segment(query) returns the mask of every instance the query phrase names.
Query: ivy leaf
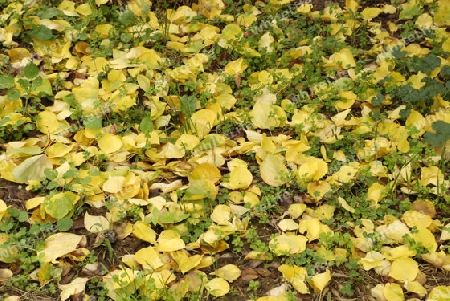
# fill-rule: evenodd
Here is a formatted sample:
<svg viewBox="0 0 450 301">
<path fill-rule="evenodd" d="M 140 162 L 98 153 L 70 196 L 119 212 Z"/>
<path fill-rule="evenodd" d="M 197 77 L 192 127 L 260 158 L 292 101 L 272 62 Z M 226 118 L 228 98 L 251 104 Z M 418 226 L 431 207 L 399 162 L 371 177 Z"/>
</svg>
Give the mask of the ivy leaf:
<svg viewBox="0 0 450 301">
<path fill-rule="evenodd" d="M 28 218 L 28 214 L 26 211 L 22 211 L 16 208 L 12 207 L 8 207 L 7 211 L 10 216 L 17 219 L 19 222 L 23 222 L 27 220 Z"/>
<path fill-rule="evenodd" d="M 92 130 L 97 130 L 101 129 L 102 125 L 102 120 L 100 117 L 96 116 L 92 116 L 88 118 L 83 122 L 86 128 L 88 128 Z"/>
<path fill-rule="evenodd" d="M 445 77 L 450 78 L 450 66 L 446 66 L 448 65 L 444 66 L 443 66 L 440 73 L 441 75 L 441 76 Z"/>
<path fill-rule="evenodd" d="M 191 96 L 183 95 L 181 98 L 181 111 L 186 115 L 189 119 L 196 110 L 196 103 L 197 101 L 195 96 Z"/>
<path fill-rule="evenodd" d="M 403 47 L 398 46 L 394 48 L 393 47 L 392 55 L 397 59 L 401 59 L 405 57 L 408 53 L 405 51 L 401 51 L 401 48 Z"/>
<path fill-rule="evenodd" d="M 14 83 L 14 77 L 13 77 L 9 75 L 0 75 L 0 89 L 6 89 L 12 87 Z"/>
<path fill-rule="evenodd" d="M 136 19 L 136 16 L 131 11 L 127 10 L 119 16 L 119 20 L 123 25 L 128 26 L 133 23 Z"/>
<path fill-rule="evenodd" d="M 42 25 L 38 25 L 40 26 L 33 26 L 33 28 L 29 33 L 31 36 L 39 40 L 43 40 L 44 41 L 49 40 L 53 38 L 53 34 L 51 30 L 48 28 Z"/>
<path fill-rule="evenodd" d="M 150 116 L 145 116 L 141 121 L 139 125 L 140 130 L 146 135 L 148 135 L 152 130 L 153 132 L 153 124 L 152 124 Z"/>
<path fill-rule="evenodd" d="M 76 193 L 70 192 L 66 192 L 62 193 L 59 193 L 52 196 L 48 199 L 46 199 L 42 205 L 41 209 L 44 209 L 47 214 L 58 220 L 63 218 L 70 213 L 71 210 L 73 210 L 73 206 L 77 197 Z"/>
<path fill-rule="evenodd" d="M 31 62 L 25 66 L 23 72 L 24 70 L 24 76 L 30 79 L 37 77 L 39 73 L 39 69 L 36 65 Z"/>
<path fill-rule="evenodd" d="M 441 59 L 435 55 L 429 55 L 419 59 L 416 55 L 413 60 L 413 61 L 410 66 L 415 72 L 420 71 L 425 73 L 429 73 L 441 65 Z"/>
<path fill-rule="evenodd" d="M 15 88 L 11 88 L 13 89 L 9 89 L 7 93 L 8 97 L 9 100 L 14 101 L 19 99 L 20 97 L 20 91 Z"/>
<path fill-rule="evenodd" d="M 450 139 L 450 124 L 439 120 L 433 123 L 432 127 L 436 132 L 437 133 L 432 133 L 428 132 L 424 134 L 424 140 L 434 146 L 438 146 L 443 145 L 446 141 Z"/>
<path fill-rule="evenodd" d="M 371 101 L 372 105 L 376 106 L 380 106 L 382 103 L 384 99 L 383 93 L 382 95 L 380 92 L 377 92 L 376 96 L 372 97 Z"/>
<path fill-rule="evenodd" d="M 62 13 L 59 9 L 55 8 L 45 8 L 37 14 L 41 19 L 52 19 L 53 17 L 62 15 Z"/>
<path fill-rule="evenodd" d="M 73 220 L 69 218 L 63 218 L 57 221 L 57 227 L 59 231 L 67 231 L 71 229 L 73 225 Z"/>
</svg>

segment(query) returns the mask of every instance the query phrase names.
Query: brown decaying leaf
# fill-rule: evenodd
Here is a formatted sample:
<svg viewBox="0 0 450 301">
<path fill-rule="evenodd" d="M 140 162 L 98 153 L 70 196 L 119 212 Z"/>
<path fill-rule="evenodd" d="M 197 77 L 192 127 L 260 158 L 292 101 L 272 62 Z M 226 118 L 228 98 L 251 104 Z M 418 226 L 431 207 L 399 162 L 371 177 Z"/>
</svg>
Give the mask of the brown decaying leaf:
<svg viewBox="0 0 450 301">
<path fill-rule="evenodd" d="M 241 271 L 241 279 L 243 279 L 245 281 L 255 280 L 255 279 L 259 278 L 259 276 L 256 270 L 252 268 L 248 268 Z"/>
</svg>

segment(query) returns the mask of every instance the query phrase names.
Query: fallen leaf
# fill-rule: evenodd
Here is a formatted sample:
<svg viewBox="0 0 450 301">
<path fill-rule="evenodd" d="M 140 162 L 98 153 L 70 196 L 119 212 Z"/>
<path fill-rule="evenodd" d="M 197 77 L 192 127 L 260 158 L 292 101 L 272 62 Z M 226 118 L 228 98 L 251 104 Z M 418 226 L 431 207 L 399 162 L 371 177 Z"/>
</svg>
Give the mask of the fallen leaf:
<svg viewBox="0 0 450 301">
<path fill-rule="evenodd" d="M 278 269 L 282 274 L 285 279 L 292 284 L 292 285 L 296 290 L 302 294 L 308 294 L 309 290 L 307 286 L 306 285 L 306 279 L 307 275 L 306 268 L 300 267 L 296 265 L 292 265 L 282 264 Z"/>
<path fill-rule="evenodd" d="M 206 284 L 206 288 L 212 296 L 218 297 L 226 295 L 229 292 L 230 288 L 229 283 L 225 280 L 221 278 L 215 278 L 211 280 Z"/>
<path fill-rule="evenodd" d="M 58 288 L 61 290 L 60 296 L 62 301 L 63 300 L 64 301 L 75 295 L 79 293 L 83 293 L 85 289 L 85 285 L 89 279 L 90 278 L 88 278 L 79 277 L 75 279 L 69 284 L 58 284 Z"/>
<path fill-rule="evenodd" d="M 411 258 L 401 258 L 394 260 L 392 263 L 391 270 L 389 274 L 389 276 L 397 280 L 402 281 L 411 281 L 415 279 L 419 271 L 417 262 Z"/>
<path fill-rule="evenodd" d="M 110 228 L 110 223 L 105 217 L 101 216 L 95 216 L 91 215 L 87 212 L 85 213 L 84 222 L 84 226 L 86 230 L 92 233 L 97 233 L 109 230 Z"/>
<path fill-rule="evenodd" d="M 241 275 L 241 271 L 236 265 L 232 264 L 228 264 L 216 270 L 214 273 L 216 276 L 221 278 L 229 282 L 233 282 L 233 281 L 238 279 Z"/>
<path fill-rule="evenodd" d="M 37 251 L 37 257 L 45 263 L 50 262 L 57 263 L 56 259 L 69 253 L 75 250 L 80 242 L 81 242 L 84 236 L 74 234 L 70 233 L 57 233 L 48 237 L 45 241 L 45 245 L 42 251 Z"/>
<path fill-rule="evenodd" d="M 253 280 L 259 278 L 258 274 L 253 268 L 250 268 L 242 270 L 241 275 L 241 279 L 245 281 L 248 281 Z"/>
<path fill-rule="evenodd" d="M 327 269 L 325 272 L 316 274 L 310 279 L 308 283 L 313 287 L 316 292 L 322 292 L 323 290 L 328 284 L 331 279 L 331 274 L 330 270 Z"/>
</svg>

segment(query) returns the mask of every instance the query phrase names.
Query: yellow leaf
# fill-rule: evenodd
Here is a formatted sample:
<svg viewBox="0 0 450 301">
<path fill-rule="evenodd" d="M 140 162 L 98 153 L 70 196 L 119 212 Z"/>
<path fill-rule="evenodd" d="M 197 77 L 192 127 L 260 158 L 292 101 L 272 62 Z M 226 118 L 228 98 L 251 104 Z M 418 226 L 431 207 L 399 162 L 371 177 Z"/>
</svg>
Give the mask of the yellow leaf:
<svg viewBox="0 0 450 301">
<path fill-rule="evenodd" d="M 225 205 L 219 204 L 214 209 L 211 215 L 211 217 L 212 221 L 219 225 L 228 225 L 230 224 L 231 214 L 231 208 Z"/>
<path fill-rule="evenodd" d="M 229 181 L 228 188 L 233 190 L 240 189 L 245 189 L 249 187 L 253 180 L 253 176 L 246 166 L 237 166 L 231 171 Z"/>
<path fill-rule="evenodd" d="M 178 148 L 186 150 L 192 150 L 200 143 L 200 139 L 196 136 L 191 134 L 182 134 L 177 140 L 175 144 Z"/>
<path fill-rule="evenodd" d="M 307 191 L 310 196 L 316 200 L 320 200 L 325 194 L 331 190 L 331 186 L 328 182 L 324 181 L 314 181 L 316 182 L 312 182 L 307 185 Z"/>
<path fill-rule="evenodd" d="M 128 295 L 132 295 L 136 291 L 139 286 L 135 283 L 135 279 L 139 276 L 140 271 L 133 269 L 128 268 L 124 269 L 117 269 L 105 275 L 102 279 L 104 282 L 106 291 L 108 296 L 114 300 L 119 300 L 119 292 L 121 296 L 124 294 Z"/>
<path fill-rule="evenodd" d="M 309 218 L 307 219 L 303 219 L 299 222 L 298 227 L 298 229 L 300 233 L 305 233 L 306 231 L 306 236 L 310 242 L 316 239 L 318 239 L 321 233 L 325 228 L 321 227 L 324 226 L 317 218 Z"/>
<path fill-rule="evenodd" d="M 414 110 L 411 110 L 410 114 L 406 120 L 405 123 L 406 126 L 411 126 L 416 128 L 419 132 L 411 136 L 413 137 L 417 137 L 423 134 L 425 131 L 426 122 L 425 118 L 421 113 Z"/>
<path fill-rule="evenodd" d="M 346 210 L 352 213 L 356 212 L 355 211 L 355 209 L 348 204 L 346 200 L 341 197 L 338 197 L 338 201 L 341 206 Z"/>
<path fill-rule="evenodd" d="M 156 244 L 156 233 L 150 226 L 150 225 L 142 221 L 138 221 L 134 224 L 132 233 L 138 238 L 142 240 L 146 241 L 152 244 Z"/>
<path fill-rule="evenodd" d="M 431 291 L 427 299 L 427 301 L 447 301 L 450 295 L 450 286 L 446 286 L 440 285 L 441 286 L 434 287 Z"/>
<path fill-rule="evenodd" d="M 217 183 L 220 179 L 221 177 L 220 170 L 215 166 L 209 163 L 202 163 L 198 165 L 194 168 L 194 169 L 188 176 L 189 181 L 197 180 L 202 179 L 207 179 L 213 182 L 213 183 Z"/>
<path fill-rule="evenodd" d="M 383 291 L 384 297 L 385 297 L 387 301 L 404 301 L 405 299 L 402 288 L 401 288 L 399 284 L 395 283 L 387 283 L 384 288 Z"/>
<path fill-rule="evenodd" d="M 312 215 L 311 216 L 319 219 L 320 220 L 325 220 L 333 218 L 334 216 L 335 207 L 331 205 L 327 204 L 322 204 L 324 205 L 319 206 L 313 211 L 312 212 L 308 210 L 308 215 Z"/>
<path fill-rule="evenodd" d="M 284 213 L 289 215 L 294 219 L 299 218 L 303 213 L 306 209 L 306 204 L 302 203 L 294 203 L 296 204 L 291 204 L 288 209 L 288 210 Z"/>
<path fill-rule="evenodd" d="M 354 92 L 350 91 L 340 91 L 339 94 L 339 96 L 341 100 L 334 102 L 334 104 L 333 104 L 337 110 L 341 111 L 346 110 L 352 107 L 352 106 L 355 102 L 357 98 L 357 96 Z"/>
<path fill-rule="evenodd" d="M 158 238 L 159 247 L 159 251 L 162 252 L 171 252 L 179 250 L 185 248 L 185 244 L 183 240 L 180 238 L 180 234 L 177 232 L 173 230 L 165 230 L 160 233 L 160 234 Z"/>
<path fill-rule="evenodd" d="M 281 234 L 270 240 L 269 245 L 270 249 L 273 253 L 277 255 L 290 254 L 298 254 L 302 252 L 306 249 L 306 245 L 307 239 L 304 235 L 291 235 Z"/>
<path fill-rule="evenodd" d="M 378 16 L 382 11 L 380 8 L 365 8 L 361 13 L 364 19 L 365 20 L 369 21 Z"/>
<path fill-rule="evenodd" d="M 100 24 L 95 27 L 95 31 L 99 34 L 99 37 L 103 39 L 108 37 L 111 29 L 112 30 L 114 28 L 113 25 L 109 24 Z"/>
<path fill-rule="evenodd" d="M 241 271 L 236 265 L 232 264 L 228 264 L 216 270 L 214 274 L 219 277 L 229 282 L 232 282 L 237 279 L 241 276 Z"/>
<path fill-rule="evenodd" d="M 43 111 L 38 114 L 38 118 L 36 122 L 36 128 L 41 132 L 44 134 L 48 135 L 56 133 L 60 130 L 60 124 L 55 113 L 46 110 L 44 111 Z"/>
<path fill-rule="evenodd" d="M 31 119 L 28 117 L 23 116 L 21 113 L 10 112 L 8 113 L 6 109 L 0 113 L 0 117 L 7 117 L 7 120 L 3 119 L 2 122 L 2 126 L 13 125 L 22 123 L 26 123 L 31 122 Z M 1 104 L 1 96 L 0 98 L 0 106 Z"/>
<path fill-rule="evenodd" d="M 256 128 L 265 129 L 269 129 L 272 127 L 276 127 L 284 125 L 286 122 L 286 113 L 281 107 L 262 101 L 257 101 L 254 105 L 252 111 L 251 109 L 250 116 L 253 124 Z"/>
<path fill-rule="evenodd" d="M 216 124 L 217 123 L 216 114 L 215 112 L 209 109 L 201 109 L 192 114 L 191 119 L 193 125 L 193 129 L 196 134 L 199 138 L 202 138 L 206 136 Z"/>
<path fill-rule="evenodd" d="M 420 243 L 426 248 L 428 249 L 428 252 L 435 252 L 437 249 L 437 243 L 433 233 L 431 231 L 424 227 L 419 226 L 418 228 L 417 226 L 416 232 L 412 232 L 410 235 L 411 235 L 415 242 Z"/>
<path fill-rule="evenodd" d="M 389 272 L 389 276 L 397 280 L 402 281 L 411 281 L 415 279 L 416 278 L 419 271 L 417 262 L 411 258 L 401 258 L 397 259 L 392 262 L 391 271 Z"/>
<path fill-rule="evenodd" d="M 255 300 L 258 301 L 288 301 L 289 299 L 289 298 L 283 295 L 278 295 L 280 296 L 267 296 L 261 297 Z"/>
<path fill-rule="evenodd" d="M 245 70 L 246 70 L 248 66 L 245 62 L 243 58 L 240 58 L 234 61 L 230 61 L 225 67 L 225 73 L 230 76 L 234 76 L 238 74 L 240 74 Z"/>
<path fill-rule="evenodd" d="M 296 222 L 292 219 L 283 219 L 278 223 L 278 227 L 283 231 L 295 231 L 297 230 L 299 226 L 297 222 Z"/>
<path fill-rule="evenodd" d="M 309 293 L 309 289 L 307 287 L 305 282 L 307 274 L 306 268 L 300 267 L 296 265 L 294 265 L 282 264 L 279 268 L 278 266 L 278 271 L 282 273 L 283 277 L 289 282 L 290 282 L 295 289 L 302 294 L 307 294 Z"/>
<path fill-rule="evenodd" d="M 190 201 L 198 200 L 202 199 L 207 198 L 215 199 L 217 195 L 218 191 L 218 189 L 212 181 L 208 179 L 201 179 L 197 180 L 194 180 L 190 183 L 188 188 L 185 192 L 184 197 L 183 195 L 183 200 Z"/>
<path fill-rule="evenodd" d="M 201 261 L 203 257 L 202 255 L 195 255 L 193 256 L 187 257 L 182 259 L 179 264 L 180 271 L 183 273 L 185 273 L 200 265 Z"/>
<path fill-rule="evenodd" d="M 217 297 L 223 296 L 229 292 L 230 288 L 229 283 L 225 280 L 221 278 L 215 278 L 211 280 L 206 284 L 206 288 L 212 296 Z"/>
<path fill-rule="evenodd" d="M 450 240 L 450 231 L 448 230 L 445 229 L 449 229 L 450 229 L 450 223 L 448 223 L 444 226 L 445 230 L 444 228 L 441 233 L 440 240 Z"/>
<path fill-rule="evenodd" d="M 441 170 L 441 169 L 436 166 L 431 166 L 427 167 L 421 167 L 421 172 L 420 183 L 424 186 L 431 184 L 435 186 L 441 185 L 442 184 L 444 180 L 444 176 Z"/>
<path fill-rule="evenodd" d="M 426 296 L 427 292 L 427 289 L 420 284 L 419 282 L 415 281 L 406 281 L 404 285 L 405 289 L 409 292 L 418 294 L 422 298 Z"/>
<path fill-rule="evenodd" d="M 261 51 L 264 49 L 265 49 L 267 53 L 273 52 L 274 49 L 273 44 L 275 40 L 273 36 L 271 35 L 269 31 L 268 31 L 263 35 L 262 35 L 258 43 L 258 50 Z"/>
<path fill-rule="evenodd" d="M 415 89 L 419 90 L 420 89 L 427 84 L 421 80 L 426 77 L 428 76 L 426 74 L 419 71 L 418 73 L 410 76 L 408 80 L 408 83 L 411 83 L 411 86 Z"/>
<path fill-rule="evenodd" d="M 45 240 L 45 245 L 42 251 L 38 251 L 37 255 L 39 259 L 46 263 L 48 262 L 57 263 L 57 258 L 65 255 L 77 249 L 77 245 L 84 239 L 84 236 L 74 234 L 70 233 L 58 233 L 53 235 L 52 235 Z"/>
<path fill-rule="evenodd" d="M 303 163 L 303 160 L 298 160 L 301 159 L 302 153 L 310 149 L 310 146 L 309 146 L 307 141 L 293 141 L 295 142 L 290 142 L 288 146 L 287 145 L 286 156 L 286 161 L 291 162 L 293 162 L 297 164 Z"/>
<path fill-rule="evenodd" d="M 252 208 L 257 205 L 260 204 L 260 200 L 258 197 L 258 195 L 250 191 L 246 191 L 243 200 L 245 204 L 249 204 L 250 206 L 250 208 Z"/>
<path fill-rule="evenodd" d="M 245 257 L 244 259 L 247 260 L 270 260 L 271 258 L 271 257 L 270 253 L 266 252 L 250 251 Z"/>
<path fill-rule="evenodd" d="M 450 38 L 447 38 L 443 44 L 442 42 L 442 49 L 447 52 L 450 52 Z"/>
<path fill-rule="evenodd" d="M 292 0 L 270 0 L 270 2 L 268 3 L 275 5 L 281 5 L 291 3 Z"/>
<path fill-rule="evenodd" d="M 74 279 L 71 283 L 67 284 L 58 284 L 58 288 L 61 290 L 60 297 L 61 295 L 61 300 L 64 301 L 68 299 L 72 296 L 78 294 L 83 293 L 85 289 L 85 285 L 89 278 L 81 277 Z"/>
<path fill-rule="evenodd" d="M 59 158 L 63 157 L 69 153 L 73 148 L 74 146 L 73 144 L 69 145 L 64 144 L 59 142 L 57 142 L 53 144 L 46 149 L 46 153 L 49 159 L 50 158 Z"/>
<path fill-rule="evenodd" d="M 331 61 L 336 65 L 341 64 L 344 69 L 346 69 L 357 66 L 356 65 L 355 60 L 351 51 L 349 48 L 344 48 L 330 56 L 330 61 Z"/>
<path fill-rule="evenodd" d="M 415 226 L 418 227 L 418 226 L 427 228 L 432 224 L 433 220 L 430 216 L 414 210 L 409 210 L 411 211 L 407 211 L 403 214 L 402 218 L 409 227 L 412 228 Z"/>
<path fill-rule="evenodd" d="M 86 230 L 92 233 L 97 233 L 109 230 L 110 228 L 110 222 L 103 216 L 97 216 L 91 215 L 87 212 L 85 213 L 84 224 Z"/>
<path fill-rule="evenodd" d="M 357 173 L 359 170 L 353 166 L 347 165 L 343 166 L 341 166 L 338 172 L 337 172 L 333 175 L 333 179 L 335 179 L 340 183 L 348 183 L 352 181 L 355 177 Z"/>
<path fill-rule="evenodd" d="M 110 176 L 107 181 L 103 184 L 102 189 L 103 191 L 111 193 L 119 193 L 123 188 L 126 178 L 122 176 Z"/>
<path fill-rule="evenodd" d="M 313 180 L 317 181 L 325 175 L 326 175 L 328 171 L 328 167 L 326 162 L 322 159 L 314 157 L 309 157 L 299 168 L 297 172 L 297 177 L 298 175 L 299 180 L 304 181 Z"/>
<path fill-rule="evenodd" d="M 109 134 L 105 134 L 98 142 L 98 145 L 101 150 L 107 154 L 110 154 L 118 151 L 122 146 L 122 142 L 121 137 L 117 135 L 113 135 L 108 133 Z"/>
<path fill-rule="evenodd" d="M 8 207 L 5 202 L 1 199 L 0 200 L 0 222 L 1 220 L 7 213 L 7 209 Z"/>
<path fill-rule="evenodd" d="M 146 248 L 143 248 L 136 252 L 135 255 L 135 261 L 142 265 L 144 269 L 148 269 L 152 271 L 156 270 L 164 265 L 164 263 L 160 257 L 160 254 L 154 248 L 150 247 Z"/>
<path fill-rule="evenodd" d="M 4 269 L 0 269 L 0 283 L 2 283 L 2 284 L 9 281 L 12 278 L 13 274 L 11 270 L 3 268 Z"/>
<path fill-rule="evenodd" d="M 158 157 L 161 158 L 172 158 L 176 159 L 183 158 L 185 154 L 185 151 L 176 145 L 170 142 L 167 142 L 163 147 L 160 153 L 158 153 Z"/>
<path fill-rule="evenodd" d="M 382 266 L 382 262 L 385 258 L 380 252 L 374 251 L 369 251 L 365 256 L 365 257 L 360 259 L 358 263 L 363 265 L 363 267 L 366 271 L 375 268 Z"/>
<path fill-rule="evenodd" d="M 373 206 L 374 205 L 377 205 L 380 200 L 384 197 L 385 193 L 385 186 L 379 183 L 374 183 L 369 187 L 368 191 L 368 195 L 367 198 L 372 201 Z"/>
<path fill-rule="evenodd" d="M 242 37 L 242 32 L 241 28 L 237 25 L 232 23 L 225 26 L 225 27 L 222 31 L 221 38 L 219 42 L 217 43 L 222 47 L 227 48 L 232 43 L 229 43 L 238 40 Z"/>
<path fill-rule="evenodd" d="M 25 160 L 19 165 L 15 167 L 12 171 L 12 175 L 14 176 L 14 181 L 18 183 L 27 183 L 31 181 L 41 180 L 40 179 L 45 176 L 44 169 L 52 169 L 53 165 L 47 157 L 48 156 L 41 154 L 43 155 L 37 155 L 29 158 Z"/>
<path fill-rule="evenodd" d="M 272 154 L 268 154 L 260 165 L 261 177 L 265 183 L 272 186 L 277 187 L 286 183 L 288 172 L 288 170 L 285 165 L 283 156 L 279 155 Z"/>
<path fill-rule="evenodd" d="M 297 12 L 302 13 L 310 13 L 312 8 L 313 8 L 313 5 L 309 3 L 302 3 L 304 4 L 300 4 L 297 9 Z"/>
<path fill-rule="evenodd" d="M 31 198 L 27 200 L 25 208 L 28 210 L 35 208 L 40 205 L 45 201 L 45 197 L 34 197 L 36 198 Z"/>
<path fill-rule="evenodd" d="M 381 234 L 383 238 L 391 240 L 392 242 L 403 243 L 404 241 L 404 235 L 406 235 L 410 233 L 410 232 L 408 228 L 405 224 L 398 220 L 396 220 L 391 223 L 387 225 L 383 225 L 376 228 L 376 232 L 377 231 Z"/>
<path fill-rule="evenodd" d="M 331 279 L 331 274 L 330 270 L 326 269 L 326 271 L 322 273 L 317 274 L 312 277 L 310 281 L 309 279 L 309 284 L 313 287 L 316 292 L 321 292 L 327 285 Z"/>
<path fill-rule="evenodd" d="M 247 15 L 239 15 L 236 19 L 236 23 L 240 25 L 245 27 L 246 28 L 250 27 L 256 20 L 257 22 L 257 18 L 254 14 L 250 15 L 245 14 Z"/>
<path fill-rule="evenodd" d="M 83 16 L 88 16 L 92 14 L 92 11 L 90 5 L 87 3 L 85 3 L 80 5 L 76 8 L 76 12 Z"/>
<path fill-rule="evenodd" d="M 389 260 L 395 260 L 400 258 L 411 257 L 415 256 L 417 252 L 414 250 L 408 249 L 410 248 L 406 245 L 402 245 L 394 248 L 388 247 L 386 246 L 381 249 L 383 255 Z"/>
<path fill-rule="evenodd" d="M 450 25 L 450 21 L 448 17 L 450 14 L 450 0 L 441 0 L 438 2 L 438 8 L 436 12 L 434 14 L 434 22 L 439 26 L 446 25 Z"/>
</svg>

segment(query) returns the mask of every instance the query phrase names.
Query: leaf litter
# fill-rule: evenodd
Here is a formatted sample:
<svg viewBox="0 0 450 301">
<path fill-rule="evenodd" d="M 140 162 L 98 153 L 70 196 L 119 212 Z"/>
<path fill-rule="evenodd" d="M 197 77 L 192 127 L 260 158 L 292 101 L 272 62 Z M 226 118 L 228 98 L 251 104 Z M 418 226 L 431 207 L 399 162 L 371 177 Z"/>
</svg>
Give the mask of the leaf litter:
<svg viewBox="0 0 450 301">
<path fill-rule="evenodd" d="M 450 270 L 448 206 L 449 87 L 449 66 L 448 1 L 404 1 L 363 6 L 356 1 L 319 6 L 312 3 L 281 0 L 234 5 L 218 0 L 165 8 L 146 0 L 135 0 L 114 5 L 105 0 L 80 3 L 66 0 L 53 7 L 30 2 L 2 4 L 0 41 L 3 45 L 0 106 L 1 151 L 0 176 L 8 191 L 0 198 L 1 283 L 8 287 L 6 300 L 21 300 L 16 293 L 33 287 L 14 287 L 20 274 L 28 271 L 31 281 L 49 288 L 63 300 L 104 296 L 113 300 L 171 300 L 243 297 L 257 300 L 334 299 L 342 296 L 371 300 L 449 300 L 450 292 L 449 280 L 430 280 L 437 269 L 444 274 Z M 13 202 L 10 181 L 35 194 Z M 117 246 L 133 245 L 117 257 Z M 342 271 L 354 278 L 341 283 Z M 266 276 L 279 280 L 265 287 Z M 101 19 L 108 14 L 116 19 Z"/>
</svg>

